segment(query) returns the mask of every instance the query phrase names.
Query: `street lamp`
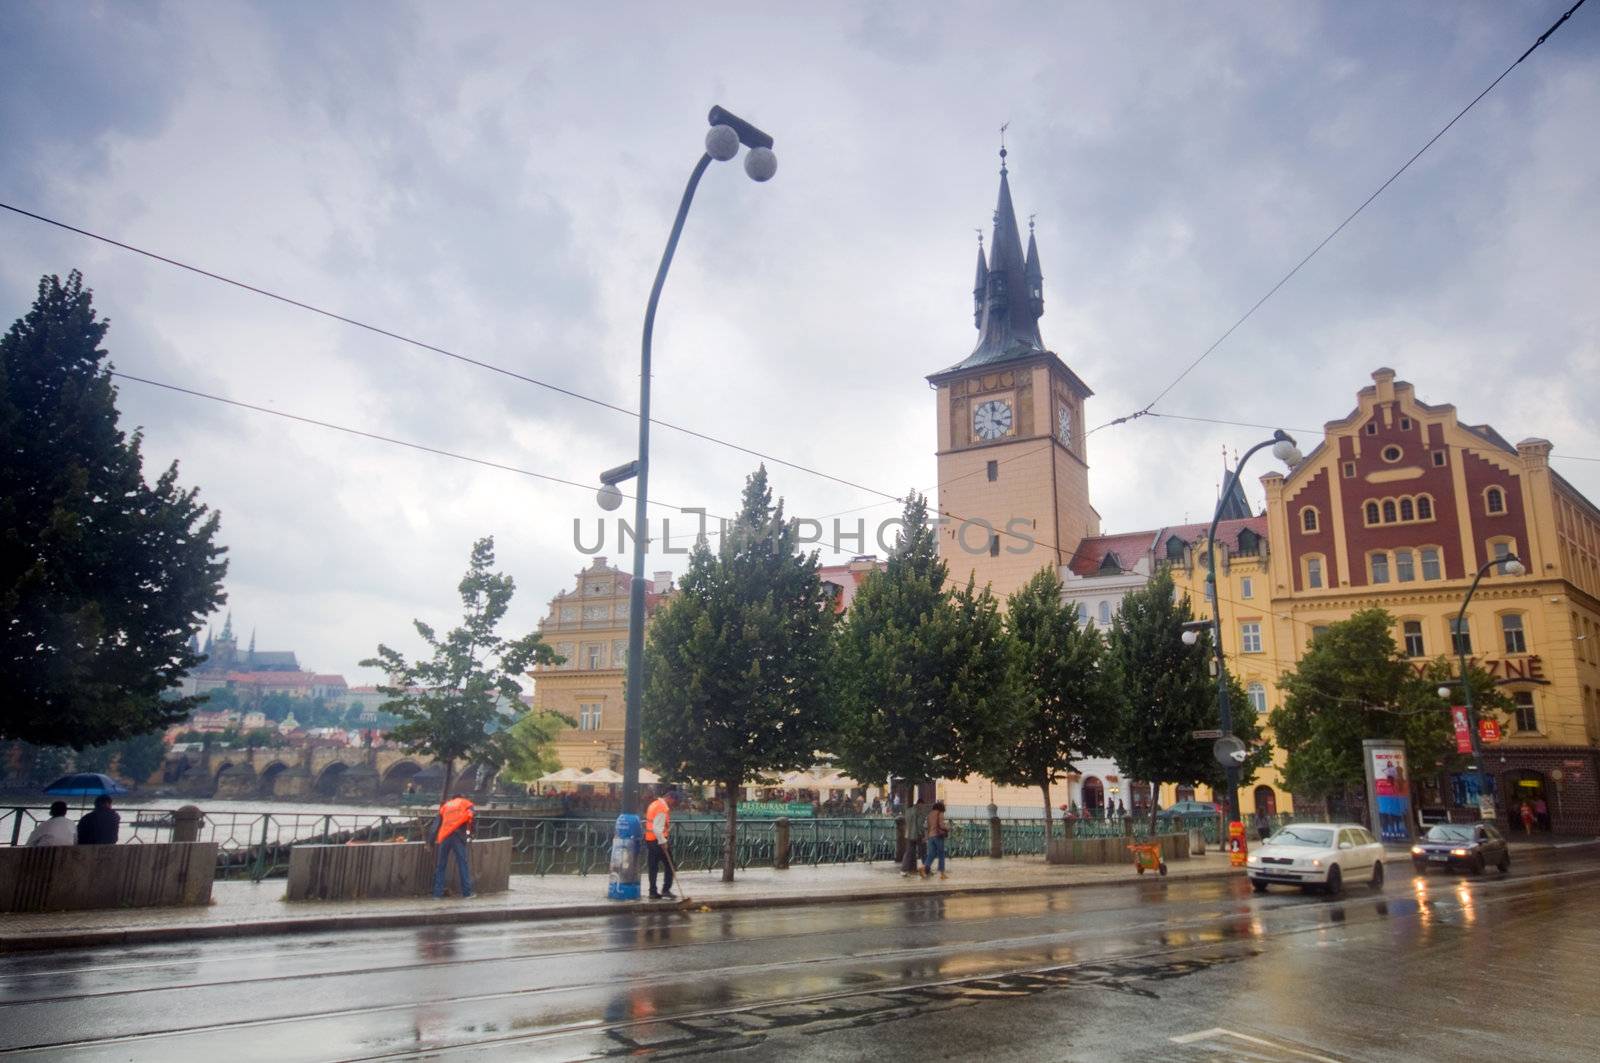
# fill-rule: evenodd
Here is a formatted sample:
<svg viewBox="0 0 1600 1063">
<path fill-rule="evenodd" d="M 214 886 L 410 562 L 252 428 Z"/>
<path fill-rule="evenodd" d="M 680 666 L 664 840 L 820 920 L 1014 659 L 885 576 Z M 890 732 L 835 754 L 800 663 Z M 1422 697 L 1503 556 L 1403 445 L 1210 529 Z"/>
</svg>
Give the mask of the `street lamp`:
<svg viewBox="0 0 1600 1063">
<path fill-rule="evenodd" d="M 1526 573 L 1526 568 L 1516 555 L 1508 554 L 1484 563 L 1478 570 L 1459 611 L 1451 633 L 1459 658 L 1459 681 L 1463 691 L 1471 753 L 1475 761 L 1480 817 L 1488 823 L 1497 820 L 1494 796 L 1489 786 L 1489 776 L 1486 770 L 1466 655 L 1466 640 L 1463 636 L 1465 614 L 1482 578 L 1490 569 L 1499 566 L 1501 574 L 1519 577 Z M 1438 691 L 1442 698 L 1449 699 L 1453 688 L 1442 685 Z"/>
<path fill-rule="evenodd" d="M 1220 620 L 1220 604 L 1217 590 L 1215 538 L 1223 507 L 1231 495 L 1246 463 L 1256 452 L 1270 446 L 1275 457 L 1291 468 L 1296 466 L 1304 459 L 1294 439 L 1282 430 L 1275 430 L 1273 437 L 1257 444 L 1246 451 L 1226 480 L 1208 532 L 1207 589 L 1213 616 L 1213 635 L 1218 691 L 1219 722 L 1224 741 L 1232 736 L 1233 727 Z M 1239 764 L 1237 758 L 1231 757 L 1225 766 L 1228 816 L 1230 823 L 1241 820 L 1238 792 Z M 1193 646 L 1198 633 L 1191 629 L 1183 632 L 1183 640 Z"/>
<path fill-rule="evenodd" d="M 644 578 L 646 561 L 652 337 L 654 322 L 661 293 L 692 201 L 702 175 L 713 161 L 728 161 L 736 155 L 741 144 L 749 148 L 745 162 L 746 173 L 759 183 L 770 179 L 776 172 L 776 158 L 772 151 L 773 137 L 717 105 L 709 111 L 705 151 L 690 173 L 647 303 L 642 333 L 638 447 L 637 459 L 602 473 L 598 504 L 609 512 L 621 506 L 620 483 L 636 477 L 632 583 L 630 589 L 630 604 L 621 815 L 637 817 L 639 800 L 641 705 L 645 610 Z"/>
</svg>

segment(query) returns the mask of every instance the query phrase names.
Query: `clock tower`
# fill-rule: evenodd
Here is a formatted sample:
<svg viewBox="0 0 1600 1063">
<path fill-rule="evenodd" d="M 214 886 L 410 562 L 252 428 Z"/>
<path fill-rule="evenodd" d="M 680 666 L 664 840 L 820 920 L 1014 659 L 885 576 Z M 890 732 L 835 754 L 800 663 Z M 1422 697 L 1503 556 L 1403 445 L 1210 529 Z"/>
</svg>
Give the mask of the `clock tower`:
<svg viewBox="0 0 1600 1063">
<path fill-rule="evenodd" d="M 1042 272 L 1032 226 L 1025 254 L 1013 205 L 1002 147 L 999 194 L 987 261 L 980 241 L 974 297 L 974 321 L 980 335 L 975 349 L 963 360 L 926 378 L 937 391 L 937 441 L 939 544 L 952 581 L 964 584 L 970 574 L 1004 600 L 1043 567 L 1065 564 L 1083 538 L 1099 534 L 1099 517 L 1089 502 L 1083 409 L 1092 390 L 1042 341 L 1037 321 L 1043 314 Z"/>
</svg>

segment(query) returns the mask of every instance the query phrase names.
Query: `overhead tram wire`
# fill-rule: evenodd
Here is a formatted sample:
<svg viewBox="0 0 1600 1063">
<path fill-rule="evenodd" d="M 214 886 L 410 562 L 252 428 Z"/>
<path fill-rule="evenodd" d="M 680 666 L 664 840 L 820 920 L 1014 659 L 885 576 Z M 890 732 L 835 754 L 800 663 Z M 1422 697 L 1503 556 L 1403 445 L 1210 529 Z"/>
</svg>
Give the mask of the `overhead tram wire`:
<svg viewBox="0 0 1600 1063">
<path fill-rule="evenodd" d="M 222 274 L 1 201 L 0 209 L 163 263 L 262 297 L 475 367 L 532 385 L 636 419 L 637 411 L 479 359 Z M 792 469 L 891 500 L 902 500 L 890 493 L 693 429 L 652 417 L 652 424 Z"/>
<path fill-rule="evenodd" d="M 536 479 L 581 489 L 592 494 L 596 490 L 593 485 L 436 447 L 250 403 L 120 371 L 112 370 L 110 376 L 161 389 L 330 430 Z M 681 507 L 662 501 L 652 500 L 650 504 L 681 511 Z"/>
<path fill-rule="evenodd" d="M 1141 409 L 1098 426 L 1087 434 L 1092 434 L 1104 428 L 1126 423 L 1151 414 L 1152 408 L 1164 398 L 1271 298 L 1427 151 L 1519 65 L 1550 38 L 1587 0 L 1577 0 L 1537 40 L 1452 118 L 1353 211 L 1317 244 L 1208 347 Z"/>
</svg>

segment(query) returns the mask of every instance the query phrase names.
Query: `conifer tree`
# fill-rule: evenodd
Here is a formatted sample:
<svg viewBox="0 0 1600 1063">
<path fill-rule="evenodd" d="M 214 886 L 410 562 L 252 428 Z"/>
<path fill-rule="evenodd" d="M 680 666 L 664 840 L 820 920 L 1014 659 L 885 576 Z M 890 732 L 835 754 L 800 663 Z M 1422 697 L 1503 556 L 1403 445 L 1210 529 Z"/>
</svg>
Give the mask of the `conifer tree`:
<svg viewBox="0 0 1600 1063">
<path fill-rule="evenodd" d="M 1037 787 L 1042 794 L 1046 837 L 1050 837 L 1052 817 L 1050 784 L 1073 770 L 1073 757 L 1104 754 L 1117 723 L 1119 702 L 1105 665 L 1106 648 L 1098 630 L 1080 623 L 1077 609 L 1063 603 L 1063 586 L 1054 568 L 1045 567 L 1009 598 L 1005 622 L 1016 652 L 1018 688 L 1023 720 L 1009 740 L 1000 743 L 987 773 L 998 784 Z"/>
<path fill-rule="evenodd" d="M 991 591 L 969 585 L 953 594 L 945 586 L 947 566 L 938 556 L 936 533 L 929 523 L 926 499 L 913 493 L 906 502 L 901 532 L 884 571 L 870 573 L 854 597 L 835 642 L 831 675 L 836 732 L 831 747 L 842 766 L 862 782 L 911 784 L 942 778 L 961 778 L 983 769 L 998 745 L 1013 734 L 1022 716 L 1011 647 Z"/>
<path fill-rule="evenodd" d="M 0 686 L 5 690 L 0 737 L 81 749 L 148 732 L 184 718 L 201 698 L 164 697 L 200 659 L 189 644 L 204 619 L 223 602 L 224 548 L 215 542 L 220 518 L 198 501 L 198 491 L 179 487 L 175 462 L 149 486 L 142 475 L 141 433 L 121 430 L 107 352 L 100 347 L 110 324 L 95 314 L 91 293 L 74 270 L 64 284 L 56 275 L 42 278 L 33 308 L 0 338 L 0 622 Z"/>
<path fill-rule="evenodd" d="M 784 516 L 781 499 L 775 505 L 764 466 L 747 479 L 740 510 L 713 553 L 703 537 L 694 548 L 676 596 L 652 618 L 644 670 L 642 738 L 645 760 L 665 777 L 718 783 L 727 793 L 723 881 L 733 881 L 736 860 L 737 803 L 741 785 L 760 775 L 811 767 L 827 736 L 824 698 L 825 658 L 834 615 L 820 579 L 817 554 L 801 555 L 797 530 Z"/>
</svg>

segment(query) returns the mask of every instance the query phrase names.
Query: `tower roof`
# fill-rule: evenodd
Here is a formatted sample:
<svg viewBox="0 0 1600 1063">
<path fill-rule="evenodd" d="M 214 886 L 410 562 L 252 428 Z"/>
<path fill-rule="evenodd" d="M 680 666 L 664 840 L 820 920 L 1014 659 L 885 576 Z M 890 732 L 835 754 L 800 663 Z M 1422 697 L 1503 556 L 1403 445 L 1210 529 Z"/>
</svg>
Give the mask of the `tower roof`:
<svg viewBox="0 0 1600 1063">
<path fill-rule="evenodd" d="M 1046 352 L 1036 321 L 1042 310 L 1030 296 L 1043 277 L 1039 271 L 1037 247 L 1031 236 L 1025 257 L 1002 148 L 999 190 L 986 269 L 981 250 L 978 274 L 982 295 L 976 323 L 981 336 L 969 357 L 944 372 L 1012 360 Z"/>
</svg>

